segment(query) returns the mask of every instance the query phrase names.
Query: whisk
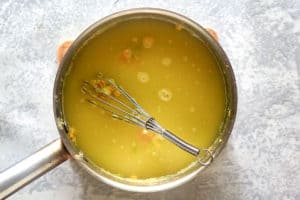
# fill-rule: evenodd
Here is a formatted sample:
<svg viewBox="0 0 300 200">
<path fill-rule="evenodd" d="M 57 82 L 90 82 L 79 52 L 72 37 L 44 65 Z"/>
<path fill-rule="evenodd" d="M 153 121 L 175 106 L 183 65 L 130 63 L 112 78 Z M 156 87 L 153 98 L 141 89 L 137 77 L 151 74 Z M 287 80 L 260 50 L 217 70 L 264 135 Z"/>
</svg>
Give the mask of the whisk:
<svg viewBox="0 0 300 200">
<path fill-rule="evenodd" d="M 164 128 L 150 115 L 138 104 L 136 100 L 129 95 L 123 88 L 116 83 L 113 79 L 104 77 L 102 73 L 98 73 L 95 79 L 88 81 L 84 81 L 81 86 L 81 91 L 87 96 L 86 101 L 90 103 L 95 106 L 100 107 L 108 113 L 110 113 L 113 118 L 124 121 L 131 124 L 136 125 L 145 129 L 150 130 L 161 135 L 169 141 L 189 153 L 197 157 L 197 160 L 200 164 L 205 166 L 210 164 L 213 160 L 213 156 L 212 152 L 208 149 L 200 149 L 186 142 L 171 132 Z"/>
</svg>

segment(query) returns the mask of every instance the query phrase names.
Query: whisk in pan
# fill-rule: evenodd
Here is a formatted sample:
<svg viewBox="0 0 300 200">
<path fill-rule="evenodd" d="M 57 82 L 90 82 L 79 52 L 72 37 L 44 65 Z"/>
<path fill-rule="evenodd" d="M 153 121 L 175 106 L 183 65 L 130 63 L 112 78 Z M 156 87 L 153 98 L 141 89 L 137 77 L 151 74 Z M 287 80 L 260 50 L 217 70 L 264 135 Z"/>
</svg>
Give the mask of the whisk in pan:
<svg viewBox="0 0 300 200">
<path fill-rule="evenodd" d="M 150 130 L 161 135 L 169 141 L 176 145 L 187 152 L 197 157 L 198 162 L 202 165 L 209 165 L 213 160 L 213 156 L 211 151 L 207 149 L 200 149 L 188 143 L 181 139 L 171 132 L 164 128 L 150 115 L 138 104 L 136 100 L 129 95 L 123 88 L 116 83 L 113 79 L 104 77 L 102 73 L 98 73 L 95 79 L 88 81 L 84 81 L 81 87 L 81 91 L 87 96 L 86 101 L 104 110 L 108 113 L 110 113 L 113 118 L 124 121 L 131 124 L 136 125 L 145 129 Z"/>
</svg>

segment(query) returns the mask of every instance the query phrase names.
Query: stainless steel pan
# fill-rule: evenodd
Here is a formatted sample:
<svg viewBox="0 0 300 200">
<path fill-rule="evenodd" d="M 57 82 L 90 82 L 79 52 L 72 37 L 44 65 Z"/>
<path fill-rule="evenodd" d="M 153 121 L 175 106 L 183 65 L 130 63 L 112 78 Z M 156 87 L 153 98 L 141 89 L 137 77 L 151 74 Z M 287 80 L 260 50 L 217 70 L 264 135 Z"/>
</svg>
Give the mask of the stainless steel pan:
<svg viewBox="0 0 300 200">
<path fill-rule="evenodd" d="M 136 18 L 153 18 L 168 21 L 175 24 L 181 24 L 192 34 L 204 43 L 207 47 L 214 55 L 223 75 L 226 89 L 226 114 L 218 137 L 214 142 L 209 149 L 213 152 L 213 157 L 216 157 L 225 145 L 233 127 L 237 108 L 237 90 L 233 70 L 227 57 L 217 41 L 213 39 L 205 29 L 193 21 L 179 14 L 165 10 L 157 9 L 144 8 L 142 9 L 135 9 L 127 10 L 113 14 L 105 18 L 100 20 L 88 28 L 76 39 L 67 52 L 62 61 L 56 76 L 53 94 L 53 104 L 54 114 L 58 130 L 60 134 L 60 138 L 54 141 L 25 159 L 13 166 L 0 173 L 0 199 L 4 198 L 8 196 L 30 182 L 69 158 L 73 158 L 76 162 L 89 172 L 94 177 L 110 185 L 127 191 L 146 192 L 160 191 L 175 187 L 191 179 L 206 167 L 195 163 L 187 169 L 170 176 L 145 180 L 138 180 L 124 179 L 114 176 L 95 165 L 86 158 L 72 143 L 67 136 L 68 128 L 67 124 L 64 119 L 62 100 L 62 89 L 65 77 L 70 65 L 71 60 L 74 55 L 85 42 L 96 34 L 100 34 L 112 26 L 116 26 L 119 22 Z"/>
</svg>

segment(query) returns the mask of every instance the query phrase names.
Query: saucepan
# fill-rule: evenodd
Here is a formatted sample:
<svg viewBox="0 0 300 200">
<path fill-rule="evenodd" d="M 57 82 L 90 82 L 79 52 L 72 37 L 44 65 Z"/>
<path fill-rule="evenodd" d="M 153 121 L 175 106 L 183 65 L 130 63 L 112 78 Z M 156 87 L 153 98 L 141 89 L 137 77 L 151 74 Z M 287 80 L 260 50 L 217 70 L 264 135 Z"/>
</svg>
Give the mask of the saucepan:
<svg viewBox="0 0 300 200">
<path fill-rule="evenodd" d="M 202 26 L 182 15 L 166 10 L 150 8 L 141 8 L 122 11 L 111 15 L 100 20 L 86 29 L 73 43 L 66 53 L 61 63 L 57 73 L 54 85 L 53 98 L 53 107 L 55 120 L 61 138 L 59 138 L 13 166 L 0 173 L 0 199 L 5 198 L 30 182 L 61 163 L 70 158 L 74 160 L 93 176 L 97 179 L 112 186 L 128 191 L 143 192 L 151 192 L 160 191 L 172 188 L 182 184 L 190 180 L 206 167 L 197 163 L 180 173 L 157 180 L 134 182 L 127 180 L 118 178 L 98 168 L 86 158 L 70 140 L 67 134 L 67 130 L 65 126 L 62 105 L 62 89 L 65 76 L 68 71 L 72 57 L 79 48 L 83 44 L 90 38 L 100 30 L 124 20 L 128 20 L 136 18 L 157 18 L 163 20 L 169 21 L 175 24 L 184 24 L 184 26 L 203 42 L 216 59 L 220 68 L 225 83 L 226 95 L 226 113 L 217 138 L 209 148 L 214 158 L 218 155 L 225 145 L 232 130 L 235 119 L 237 107 L 237 92 L 234 74 L 229 60 L 220 45 Z"/>
</svg>

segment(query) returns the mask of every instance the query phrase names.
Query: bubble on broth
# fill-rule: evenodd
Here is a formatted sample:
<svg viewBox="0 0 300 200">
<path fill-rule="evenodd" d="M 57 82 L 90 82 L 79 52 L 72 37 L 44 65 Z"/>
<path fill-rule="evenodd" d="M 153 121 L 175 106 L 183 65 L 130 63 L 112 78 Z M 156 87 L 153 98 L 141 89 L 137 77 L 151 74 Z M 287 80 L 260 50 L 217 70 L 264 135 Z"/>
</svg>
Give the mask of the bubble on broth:
<svg viewBox="0 0 300 200">
<path fill-rule="evenodd" d="M 162 65 L 166 66 L 170 66 L 172 62 L 172 59 L 169 57 L 164 57 L 161 62 L 162 64 Z"/>
<path fill-rule="evenodd" d="M 147 49 L 151 48 L 153 46 L 154 42 L 154 38 L 150 36 L 147 36 L 143 38 L 143 47 Z"/>
<path fill-rule="evenodd" d="M 158 95 L 161 100 L 167 102 L 171 100 L 173 95 L 171 91 L 170 90 L 166 88 L 161 88 L 163 89 L 159 90 Z"/>
<path fill-rule="evenodd" d="M 149 82 L 150 78 L 148 73 L 146 72 L 138 72 L 137 74 L 137 78 L 139 82 L 144 83 L 145 83 Z"/>
</svg>

